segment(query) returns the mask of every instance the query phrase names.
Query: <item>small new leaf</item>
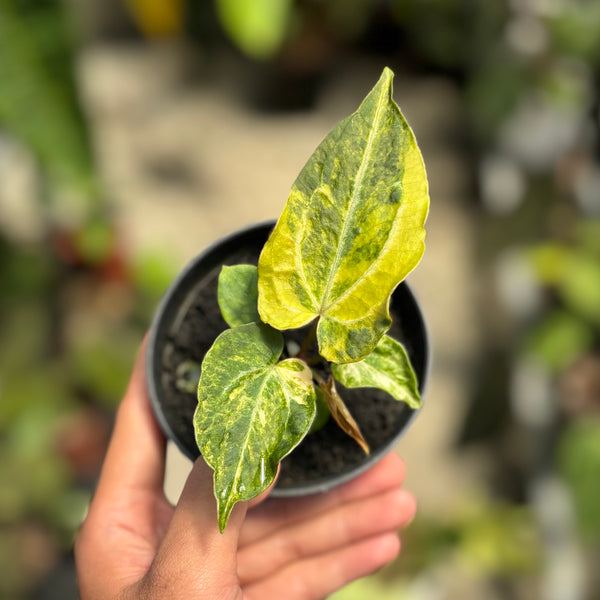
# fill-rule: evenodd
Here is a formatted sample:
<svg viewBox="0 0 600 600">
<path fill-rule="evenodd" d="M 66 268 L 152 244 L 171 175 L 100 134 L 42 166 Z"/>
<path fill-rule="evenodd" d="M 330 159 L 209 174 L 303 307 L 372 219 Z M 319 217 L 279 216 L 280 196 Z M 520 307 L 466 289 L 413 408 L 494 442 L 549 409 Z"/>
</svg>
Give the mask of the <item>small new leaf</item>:
<svg viewBox="0 0 600 600">
<path fill-rule="evenodd" d="M 417 409 L 421 407 L 421 400 L 418 388 L 417 379 L 405 350 L 399 342 L 386 335 L 382 338 L 373 352 L 362 360 L 358 362 L 331 366 L 334 378 L 347 388 L 369 387 L 383 390 L 399 401 L 405 402 L 412 408 Z"/>
<path fill-rule="evenodd" d="M 319 386 L 323 393 L 331 415 L 343 431 L 354 439 L 361 447 L 366 454 L 370 454 L 370 449 L 358 425 L 345 404 L 343 400 L 337 391 L 333 377 L 331 375 L 327 381 L 320 381 Z"/>
<path fill-rule="evenodd" d="M 218 279 L 218 303 L 224 319 L 231 328 L 244 324 L 261 321 L 257 306 L 258 298 L 258 274 L 256 266 L 247 264 L 241 264 L 233 266 L 223 266 Z"/>
<path fill-rule="evenodd" d="M 317 336 L 321 355 L 329 361 L 339 363 L 354 362 L 367 356 L 390 327 L 391 321 L 388 310 L 389 297 L 400 281 L 417 265 L 424 251 L 424 226 L 429 204 L 427 180 L 422 158 L 412 131 L 392 98 L 392 72 L 385 68 L 380 79 L 355 113 L 337 125 L 320 144 L 303 168 L 293 186 L 285 208 L 260 257 L 259 264 L 259 312 L 263 320 L 279 330 L 300 327 L 319 317 Z"/>
<path fill-rule="evenodd" d="M 316 408 L 316 415 L 309 431 L 309 434 L 315 433 L 324 427 L 329 420 L 331 414 L 329 410 L 327 401 L 324 392 L 320 386 L 315 386 Z"/>
<path fill-rule="evenodd" d="M 235 502 L 252 499 L 273 484 L 279 462 L 299 443 L 309 430 L 315 415 L 315 396 L 310 368 L 300 359 L 289 359 L 278 362 L 284 346 L 281 333 L 264 324 L 251 323 L 222 332 L 204 358 L 198 390 L 198 404 L 194 417 L 194 425 L 197 443 L 203 457 L 214 470 L 215 496 L 217 500 L 219 528 L 223 531 Z"/>
</svg>

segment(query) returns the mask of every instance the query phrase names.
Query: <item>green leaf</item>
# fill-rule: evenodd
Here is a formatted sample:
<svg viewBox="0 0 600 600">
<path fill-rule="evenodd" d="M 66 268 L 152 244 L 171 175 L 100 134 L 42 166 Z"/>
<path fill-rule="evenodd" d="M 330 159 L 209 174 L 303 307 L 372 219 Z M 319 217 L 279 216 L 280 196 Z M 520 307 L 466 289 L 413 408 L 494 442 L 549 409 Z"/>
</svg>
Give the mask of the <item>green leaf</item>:
<svg viewBox="0 0 600 600">
<path fill-rule="evenodd" d="M 235 502 L 252 499 L 270 486 L 276 476 L 278 464 L 303 438 L 309 430 L 315 415 L 315 396 L 310 368 L 300 359 L 288 359 L 278 363 L 283 347 L 283 336 L 265 324 L 251 323 L 227 330 L 220 335 L 204 358 L 198 392 L 199 402 L 194 418 L 194 424 L 198 446 L 206 462 L 213 468 L 220 530 L 224 529 Z"/>
<path fill-rule="evenodd" d="M 316 410 L 316 415 L 309 431 L 310 434 L 317 432 L 324 427 L 329 420 L 331 414 L 326 401 L 325 394 L 319 386 L 315 386 Z"/>
<path fill-rule="evenodd" d="M 319 317 L 317 333 L 321 355 L 331 362 L 343 363 L 360 360 L 372 351 L 391 324 L 388 308 L 389 298 L 395 287 L 417 265 L 424 251 L 424 226 L 429 204 L 425 168 L 413 134 L 391 96 L 393 73 L 387 67 L 378 82 L 355 113 L 337 125 L 320 144 L 302 170 L 293 186 L 285 208 L 261 255 L 259 263 L 259 312 L 263 320 L 279 330 L 300 327 Z"/>
<path fill-rule="evenodd" d="M 257 306 L 258 298 L 258 275 L 256 266 L 247 264 L 242 264 L 233 266 L 223 266 L 218 278 L 218 302 L 224 319 L 231 328 L 244 324 L 261 321 Z"/>
<path fill-rule="evenodd" d="M 332 372 L 336 380 L 347 388 L 369 387 L 381 389 L 389 394 L 397 400 L 405 402 L 412 408 L 417 409 L 421 407 L 421 400 L 418 388 L 417 379 L 405 350 L 399 342 L 386 335 L 380 341 L 374 351 L 362 360 L 358 362 L 338 365 L 332 365 Z"/>
</svg>

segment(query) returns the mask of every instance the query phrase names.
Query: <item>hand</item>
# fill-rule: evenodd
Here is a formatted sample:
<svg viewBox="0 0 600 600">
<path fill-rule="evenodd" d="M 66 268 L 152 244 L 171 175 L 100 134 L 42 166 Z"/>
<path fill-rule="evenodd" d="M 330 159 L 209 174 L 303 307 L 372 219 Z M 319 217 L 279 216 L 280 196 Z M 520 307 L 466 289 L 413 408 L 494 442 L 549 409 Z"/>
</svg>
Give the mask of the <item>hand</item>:
<svg viewBox="0 0 600 600">
<path fill-rule="evenodd" d="M 355 579 L 375 571 L 397 556 L 400 545 L 396 530 L 412 520 L 416 509 L 413 497 L 400 489 L 404 474 L 403 462 L 392 453 L 358 478 L 328 493 L 296 499 L 268 499 L 255 507 L 256 501 L 236 504 L 224 533 L 218 530 L 211 469 L 200 458 L 195 462 L 176 508 L 168 502 L 163 491 L 165 441 L 155 422 L 146 393 L 143 352 L 139 356 L 128 390 L 118 411 L 114 431 L 93 501 L 75 543 L 75 552 L 81 600 L 175 600 L 179 599 L 236 600 L 319 600 Z"/>
</svg>

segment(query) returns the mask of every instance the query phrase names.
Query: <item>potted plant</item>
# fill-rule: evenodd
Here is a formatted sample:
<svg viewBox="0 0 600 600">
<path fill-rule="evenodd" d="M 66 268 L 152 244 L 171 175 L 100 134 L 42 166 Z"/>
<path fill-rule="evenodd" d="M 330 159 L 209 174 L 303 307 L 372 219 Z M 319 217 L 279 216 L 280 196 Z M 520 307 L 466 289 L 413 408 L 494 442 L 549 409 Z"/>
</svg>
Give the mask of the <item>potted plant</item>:
<svg viewBox="0 0 600 600">
<path fill-rule="evenodd" d="M 230 236 L 204 252 L 184 270 L 164 298 L 152 326 L 148 351 L 148 381 L 153 407 L 164 430 L 191 459 L 201 454 L 214 471 L 219 524 L 222 531 L 235 502 L 255 497 L 271 485 L 284 458 L 274 494 L 287 495 L 320 491 L 353 477 L 389 451 L 420 408 L 428 361 L 427 335 L 420 310 L 403 278 L 418 264 L 424 250 L 424 226 L 429 204 L 425 168 L 413 134 L 392 97 L 392 72 L 387 67 L 355 113 L 338 124 L 319 145 L 296 179 L 284 210 L 276 224 L 262 224 Z"/>
</svg>

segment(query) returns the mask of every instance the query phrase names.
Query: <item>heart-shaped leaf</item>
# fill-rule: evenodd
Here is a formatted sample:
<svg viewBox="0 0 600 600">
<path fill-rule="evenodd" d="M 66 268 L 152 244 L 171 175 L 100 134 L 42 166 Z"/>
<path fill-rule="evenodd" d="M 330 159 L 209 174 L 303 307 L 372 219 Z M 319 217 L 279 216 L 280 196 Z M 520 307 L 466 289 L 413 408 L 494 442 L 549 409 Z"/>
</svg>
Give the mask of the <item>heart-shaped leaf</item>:
<svg viewBox="0 0 600 600">
<path fill-rule="evenodd" d="M 240 264 L 232 266 L 223 265 L 218 280 L 218 303 L 224 319 L 230 327 L 234 327 L 245 324 L 260 321 L 257 305 L 258 299 L 258 274 L 256 266 L 247 264 Z"/>
<path fill-rule="evenodd" d="M 315 415 L 315 396 L 310 368 L 300 359 L 288 359 L 278 363 L 283 347 L 283 336 L 267 325 L 252 323 L 224 331 L 217 339 L 204 358 L 198 390 L 199 403 L 194 416 L 194 424 L 198 446 L 204 459 L 214 470 L 215 495 L 217 500 L 219 526 L 222 532 L 236 501 L 252 499 L 271 485 L 277 472 L 278 463 L 299 443 L 309 430 Z"/>
<path fill-rule="evenodd" d="M 316 149 L 294 183 L 285 208 L 261 255 L 259 262 L 259 312 L 263 320 L 279 330 L 300 327 L 319 317 L 317 333 L 321 355 L 329 361 L 342 363 L 360 360 L 370 353 L 390 326 L 389 297 L 396 286 L 418 263 L 424 251 L 424 226 L 429 204 L 425 168 L 413 134 L 392 97 L 392 73 L 387 67 L 378 82 L 355 113 L 337 125 Z"/>
<path fill-rule="evenodd" d="M 417 409 L 421 407 L 421 400 L 418 388 L 417 379 L 405 350 L 399 342 L 386 335 L 380 341 L 373 352 L 362 360 L 354 363 L 332 365 L 332 371 L 334 378 L 347 388 L 369 387 L 381 389 L 400 401 L 407 403 L 412 408 Z"/>
</svg>

